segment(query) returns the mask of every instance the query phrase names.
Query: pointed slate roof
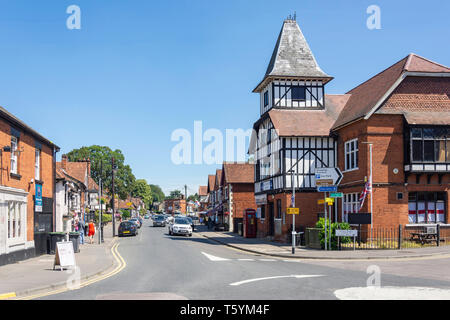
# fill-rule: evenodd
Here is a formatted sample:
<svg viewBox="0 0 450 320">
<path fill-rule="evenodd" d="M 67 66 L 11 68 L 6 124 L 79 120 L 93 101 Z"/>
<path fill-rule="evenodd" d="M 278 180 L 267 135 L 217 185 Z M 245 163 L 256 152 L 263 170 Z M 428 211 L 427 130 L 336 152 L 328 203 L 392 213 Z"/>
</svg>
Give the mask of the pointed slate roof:
<svg viewBox="0 0 450 320">
<path fill-rule="evenodd" d="M 317 62 L 303 34 L 295 20 L 285 20 L 280 33 L 263 81 L 258 85 L 254 92 L 258 92 L 265 84 L 266 80 L 271 77 L 298 77 L 312 79 L 323 78 L 328 82 L 333 78 L 322 71 Z"/>
</svg>

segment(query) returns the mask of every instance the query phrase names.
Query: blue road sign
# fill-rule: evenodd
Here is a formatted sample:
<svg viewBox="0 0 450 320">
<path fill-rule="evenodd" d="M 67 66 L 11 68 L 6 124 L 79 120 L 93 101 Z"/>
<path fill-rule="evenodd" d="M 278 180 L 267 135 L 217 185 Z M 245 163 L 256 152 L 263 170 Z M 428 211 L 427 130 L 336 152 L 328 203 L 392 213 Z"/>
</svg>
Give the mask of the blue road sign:
<svg viewBox="0 0 450 320">
<path fill-rule="evenodd" d="M 317 191 L 320 192 L 337 192 L 337 186 L 328 186 L 324 187 L 317 187 Z"/>
</svg>

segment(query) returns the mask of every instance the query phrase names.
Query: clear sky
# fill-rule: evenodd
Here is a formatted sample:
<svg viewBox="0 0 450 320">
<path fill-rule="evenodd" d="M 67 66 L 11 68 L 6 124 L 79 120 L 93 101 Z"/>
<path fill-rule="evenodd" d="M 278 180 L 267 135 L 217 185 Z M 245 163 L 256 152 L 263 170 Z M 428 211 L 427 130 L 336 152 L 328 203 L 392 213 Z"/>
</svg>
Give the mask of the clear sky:
<svg viewBox="0 0 450 320">
<path fill-rule="evenodd" d="M 58 157 L 74 148 L 96 144 L 122 150 L 136 177 L 161 186 L 165 192 L 188 185 L 188 194 L 195 193 L 199 185 L 207 185 L 207 175 L 215 172 L 217 165 L 174 165 L 171 160 L 171 150 L 177 143 L 170 141 L 174 129 L 183 128 L 193 132 L 194 120 L 203 120 L 203 129 L 249 129 L 259 116 L 259 98 L 252 91 L 264 74 L 284 19 L 296 10 L 298 22 L 321 68 L 335 78 L 326 88 L 326 93 L 344 93 L 412 52 L 445 65 L 450 66 L 450 2 L 446 0 L 417 1 L 413 0 L 323 0 L 268 1 L 262 0 L 185 0 L 181 1 L 57 0 L 50 1 L 2 0 L 0 4 L 0 105 L 61 147 Z M 81 30 L 70 30 L 66 27 L 67 7 L 74 4 L 81 8 Z M 368 5 L 377 4 L 381 10 L 381 30 L 369 30 L 366 25 Z"/>
</svg>

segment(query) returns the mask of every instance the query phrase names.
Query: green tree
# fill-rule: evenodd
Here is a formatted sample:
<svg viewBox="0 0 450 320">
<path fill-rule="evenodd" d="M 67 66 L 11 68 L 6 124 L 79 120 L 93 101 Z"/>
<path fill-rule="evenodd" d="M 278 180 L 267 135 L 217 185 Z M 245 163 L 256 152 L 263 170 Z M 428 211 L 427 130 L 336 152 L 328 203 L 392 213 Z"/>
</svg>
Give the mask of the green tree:
<svg viewBox="0 0 450 320">
<path fill-rule="evenodd" d="M 104 191 L 112 197 L 112 159 L 114 156 L 115 163 L 117 170 L 115 174 L 115 192 L 123 201 L 131 193 L 136 179 L 132 172 L 131 167 L 124 163 L 125 158 L 121 150 L 112 150 L 106 146 L 93 145 L 89 147 L 84 147 L 70 151 L 67 155 L 69 161 L 77 161 L 85 159 L 90 159 L 91 163 L 91 176 L 98 185 L 101 176 L 102 179 Z"/>
<path fill-rule="evenodd" d="M 153 202 L 157 202 L 161 203 L 164 201 L 165 197 L 165 195 L 161 188 L 157 185 L 150 184 L 150 186 L 152 193 Z"/>
<path fill-rule="evenodd" d="M 132 193 L 131 193 L 133 197 L 137 197 L 142 199 L 144 201 L 146 208 L 150 208 L 152 201 L 153 203 L 152 191 L 151 186 L 146 183 L 148 182 L 144 179 L 139 179 L 134 182 Z"/>
<path fill-rule="evenodd" d="M 181 191 L 177 190 L 173 190 L 175 191 L 171 191 L 169 197 L 168 195 L 167 199 L 177 199 L 181 198 L 182 194 Z"/>
<path fill-rule="evenodd" d="M 344 222 L 338 223 L 332 223 L 330 224 L 330 220 L 328 219 L 326 224 L 327 228 L 327 234 L 325 237 L 325 218 L 320 218 L 315 227 L 321 229 L 319 233 L 319 239 L 323 250 L 325 247 L 325 238 L 328 244 L 330 241 L 330 232 L 331 234 L 331 250 L 337 250 L 337 237 L 335 236 L 336 230 L 349 230 L 351 229 L 349 224 Z M 343 244 L 351 242 L 351 238 L 347 237 L 341 237 L 339 242 Z M 330 230 L 330 226 L 331 224 L 331 233 Z"/>
<path fill-rule="evenodd" d="M 194 202 L 199 200 L 199 196 L 197 193 L 194 195 L 190 195 L 187 200 L 190 201 L 194 201 Z"/>
</svg>

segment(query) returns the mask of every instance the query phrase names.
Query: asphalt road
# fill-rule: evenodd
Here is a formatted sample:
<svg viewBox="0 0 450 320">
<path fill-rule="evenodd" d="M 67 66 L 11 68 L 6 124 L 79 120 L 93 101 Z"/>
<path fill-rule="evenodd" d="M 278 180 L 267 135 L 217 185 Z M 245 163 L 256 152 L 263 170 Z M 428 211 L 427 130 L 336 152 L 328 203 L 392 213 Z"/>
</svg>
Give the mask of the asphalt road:
<svg viewBox="0 0 450 320">
<path fill-rule="evenodd" d="M 166 228 L 152 228 L 150 220 L 145 220 L 138 237 L 119 238 L 120 245 L 118 250 L 126 262 L 126 268 L 112 277 L 80 289 L 41 298 L 48 300 L 61 300 L 145 299 L 246 300 L 287 300 L 330 299 L 345 298 L 352 299 L 367 298 L 388 297 L 404 299 L 410 296 L 417 297 L 421 294 L 434 299 L 450 298 L 450 277 L 446 271 L 450 269 L 450 262 L 449 258 L 435 259 L 421 259 L 401 261 L 381 261 L 363 262 L 310 261 L 286 260 L 264 256 L 260 256 L 231 249 L 199 236 L 194 233 L 194 237 L 169 236 Z M 389 292 L 378 292 L 367 287 L 368 278 L 371 284 L 390 290 Z M 376 276 L 378 269 L 381 273 L 378 282 Z M 430 289 L 416 289 L 425 287 Z"/>
</svg>

